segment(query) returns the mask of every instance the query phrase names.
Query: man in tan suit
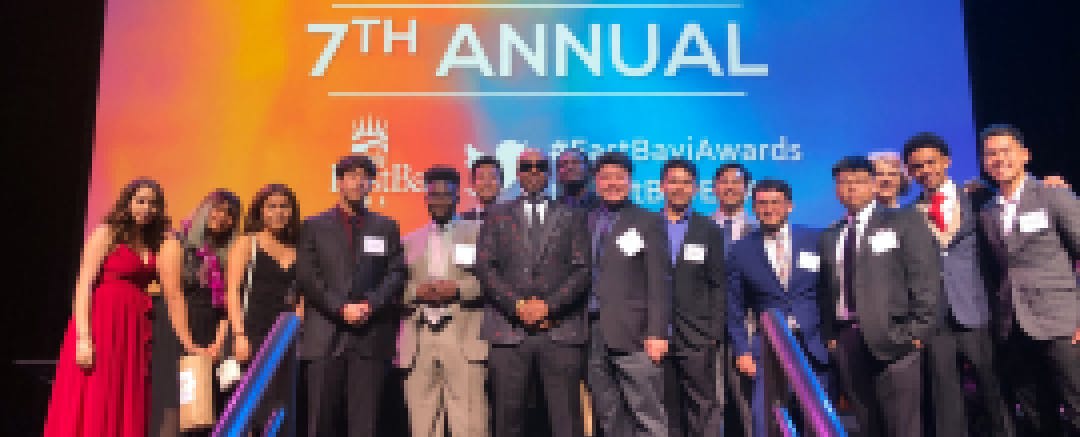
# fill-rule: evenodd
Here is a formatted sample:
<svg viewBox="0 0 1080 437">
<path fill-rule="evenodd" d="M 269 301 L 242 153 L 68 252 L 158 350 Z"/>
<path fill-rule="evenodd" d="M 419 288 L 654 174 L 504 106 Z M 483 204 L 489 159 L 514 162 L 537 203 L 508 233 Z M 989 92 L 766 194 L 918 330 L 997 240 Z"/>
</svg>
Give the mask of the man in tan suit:
<svg viewBox="0 0 1080 437">
<path fill-rule="evenodd" d="M 484 390 L 488 345 L 479 335 L 483 314 L 480 286 L 473 273 L 476 256 L 476 238 L 479 222 L 454 219 L 459 196 L 460 175 L 452 167 L 434 166 L 424 174 L 425 200 L 432 222 L 406 237 L 404 242 L 409 274 L 404 300 L 414 312 L 404 321 L 399 347 L 401 366 L 411 369 L 404 384 L 413 437 L 443 436 L 447 420 L 452 436 L 484 437 L 488 435 L 488 407 Z"/>
</svg>

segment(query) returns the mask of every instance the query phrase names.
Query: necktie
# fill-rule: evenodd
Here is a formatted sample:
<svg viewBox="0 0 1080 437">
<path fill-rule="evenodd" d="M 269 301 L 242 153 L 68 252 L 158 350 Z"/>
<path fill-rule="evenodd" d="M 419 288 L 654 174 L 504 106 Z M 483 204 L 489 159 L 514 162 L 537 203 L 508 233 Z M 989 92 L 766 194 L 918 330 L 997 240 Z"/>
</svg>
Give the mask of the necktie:
<svg viewBox="0 0 1080 437">
<path fill-rule="evenodd" d="M 779 232 L 773 236 L 775 257 L 776 261 L 776 272 L 781 284 L 787 287 L 790 275 L 790 264 L 786 246 L 782 235 Z"/>
<path fill-rule="evenodd" d="M 854 315 L 856 306 L 854 289 L 855 273 L 857 235 L 857 228 L 855 218 L 850 218 L 847 233 L 844 244 L 844 256 L 843 265 L 844 284 L 843 291 L 848 314 Z"/>
<path fill-rule="evenodd" d="M 947 225 L 944 210 L 944 204 L 946 197 L 942 192 L 934 192 L 931 198 L 931 203 L 928 212 L 931 219 L 934 224 L 940 232 L 946 232 Z"/>
</svg>

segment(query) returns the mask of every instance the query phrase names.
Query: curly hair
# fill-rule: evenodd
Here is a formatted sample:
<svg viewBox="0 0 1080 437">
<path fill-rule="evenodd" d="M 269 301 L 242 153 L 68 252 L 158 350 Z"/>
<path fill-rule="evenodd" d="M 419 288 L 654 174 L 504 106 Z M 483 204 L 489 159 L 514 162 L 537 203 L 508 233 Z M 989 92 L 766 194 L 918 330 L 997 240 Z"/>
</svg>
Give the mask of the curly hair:
<svg viewBox="0 0 1080 437">
<path fill-rule="evenodd" d="M 128 183 L 123 189 L 103 221 L 110 229 L 112 233 L 111 245 L 141 243 L 156 253 L 159 249 L 166 235 L 166 231 L 170 228 L 171 220 L 165 213 L 165 201 L 163 189 L 157 181 L 149 178 L 137 178 Z M 152 203 L 156 211 L 149 223 L 140 228 L 136 223 L 131 213 L 130 202 L 141 188 L 149 188 L 153 190 L 154 196 Z"/>
</svg>

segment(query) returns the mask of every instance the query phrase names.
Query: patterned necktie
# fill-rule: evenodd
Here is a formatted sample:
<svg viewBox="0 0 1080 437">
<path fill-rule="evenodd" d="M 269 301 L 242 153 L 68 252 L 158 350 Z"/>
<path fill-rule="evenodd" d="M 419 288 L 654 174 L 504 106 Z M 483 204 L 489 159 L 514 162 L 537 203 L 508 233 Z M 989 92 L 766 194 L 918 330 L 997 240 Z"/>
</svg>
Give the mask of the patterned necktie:
<svg viewBox="0 0 1080 437">
<path fill-rule="evenodd" d="M 784 239 L 781 233 L 777 232 L 773 237 L 774 247 L 775 265 L 777 276 L 783 286 L 787 288 L 790 277 L 790 261 Z"/>
</svg>

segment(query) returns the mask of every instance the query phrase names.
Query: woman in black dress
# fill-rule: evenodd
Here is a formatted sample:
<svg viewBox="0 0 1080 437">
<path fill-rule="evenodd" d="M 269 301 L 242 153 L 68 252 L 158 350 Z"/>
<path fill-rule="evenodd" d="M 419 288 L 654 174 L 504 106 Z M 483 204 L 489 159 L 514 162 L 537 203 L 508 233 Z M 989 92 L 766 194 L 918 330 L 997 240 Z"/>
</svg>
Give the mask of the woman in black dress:
<svg viewBox="0 0 1080 437">
<path fill-rule="evenodd" d="M 245 235 L 241 236 L 231 250 L 228 271 L 228 301 L 229 317 L 235 336 L 234 352 L 238 361 L 248 362 L 255 356 L 280 313 L 295 311 L 299 303 L 295 287 L 295 267 L 296 253 L 295 244 L 299 230 L 299 208 L 293 191 L 285 185 L 270 184 L 259 191 L 250 206 L 245 226 Z M 278 434 L 284 436 L 294 436 L 293 424 L 297 422 L 295 404 L 295 390 L 296 376 L 295 359 L 286 359 L 271 380 L 256 411 L 251 429 L 260 430 L 269 414 L 276 408 L 285 407 L 285 422 Z M 295 355 L 295 347 L 286 354 Z"/>
<path fill-rule="evenodd" d="M 209 435 L 210 428 L 193 432 L 181 432 L 179 420 L 178 360 L 183 355 L 205 355 L 217 360 L 221 358 L 228 330 L 225 309 L 225 285 L 224 278 L 225 256 L 239 226 L 241 205 L 238 197 L 230 191 L 219 189 L 206 196 L 189 219 L 182 222 L 181 228 L 163 243 L 158 263 L 163 293 L 153 298 L 153 333 L 151 367 L 151 436 Z M 215 415 L 222 411 L 224 400 L 215 382 Z"/>
</svg>

